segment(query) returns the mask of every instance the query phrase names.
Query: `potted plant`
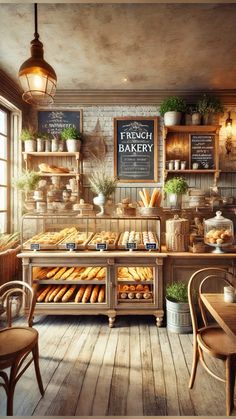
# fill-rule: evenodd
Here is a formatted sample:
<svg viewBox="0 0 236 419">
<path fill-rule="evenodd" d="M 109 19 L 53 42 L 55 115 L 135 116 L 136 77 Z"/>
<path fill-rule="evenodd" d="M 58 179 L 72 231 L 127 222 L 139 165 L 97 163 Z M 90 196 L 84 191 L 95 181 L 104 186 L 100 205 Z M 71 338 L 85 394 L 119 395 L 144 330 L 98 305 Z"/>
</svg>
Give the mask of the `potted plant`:
<svg viewBox="0 0 236 419">
<path fill-rule="evenodd" d="M 35 201 L 30 197 L 30 193 L 35 190 L 40 180 L 40 176 L 37 172 L 33 171 L 25 170 L 18 178 L 14 178 L 13 181 L 13 186 L 25 194 L 25 205 L 27 210 L 30 210 L 35 208 Z"/>
<path fill-rule="evenodd" d="M 80 150 L 82 139 L 82 135 L 75 127 L 71 126 L 71 127 L 64 128 L 61 133 L 61 139 L 66 141 L 67 148 L 68 152 L 76 152 Z"/>
<path fill-rule="evenodd" d="M 170 207 L 173 208 L 181 208 L 182 196 L 182 195 L 186 193 L 188 189 L 188 185 L 185 179 L 181 177 L 172 177 L 174 178 L 168 180 L 164 185 L 164 191 L 167 195 L 169 200 Z"/>
<path fill-rule="evenodd" d="M 203 119 L 203 125 L 207 125 L 211 123 L 211 118 L 212 114 L 220 113 L 224 111 L 224 107 L 216 97 L 212 97 L 207 95 L 208 94 L 205 94 L 198 100 L 197 105 L 197 109 L 198 111 L 201 115 Z"/>
<path fill-rule="evenodd" d="M 104 215 L 104 209 L 106 201 L 111 195 L 115 190 L 117 185 L 117 180 L 113 177 L 110 176 L 106 171 L 105 166 L 103 162 L 102 162 L 100 163 L 99 163 L 96 170 L 94 170 L 88 180 L 89 180 L 90 185 L 92 192 L 94 192 L 97 196 L 93 199 L 94 204 L 100 206 L 100 212 L 96 215 Z"/>
<path fill-rule="evenodd" d="M 179 125 L 181 120 L 182 112 L 185 112 L 186 108 L 186 104 L 184 100 L 182 98 L 175 96 L 171 96 L 164 99 L 160 106 L 160 115 L 164 117 L 164 123 L 166 126 Z"/>
<path fill-rule="evenodd" d="M 191 118 L 191 124 L 194 125 L 200 125 L 201 123 L 201 115 L 196 105 L 190 105 L 189 107 L 188 105 L 187 111 Z"/>
<path fill-rule="evenodd" d="M 166 302 L 167 324 L 167 329 L 169 332 L 180 333 L 188 333 L 192 331 L 192 325 L 189 306 L 188 301 L 187 284 L 180 282 L 174 282 L 166 287 Z"/>
<path fill-rule="evenodd" d="M 20 140 L 24 142 L 24 151 L 27 152 L 35 152 L 36 150 L 36 146 L 35 135 L 32 129 L 31 129 L 23 128 L 20 135 Z"/>
<path fill-rule="evenodd" d="M 45 132 L 39 132 L 36 134 L 37 148 L 37 152 L 44 152 L 42 151 L 50 152 L 51 150 L 51 140 L 53 139 L 53 135 L 51 133 Z"/>
</svg>

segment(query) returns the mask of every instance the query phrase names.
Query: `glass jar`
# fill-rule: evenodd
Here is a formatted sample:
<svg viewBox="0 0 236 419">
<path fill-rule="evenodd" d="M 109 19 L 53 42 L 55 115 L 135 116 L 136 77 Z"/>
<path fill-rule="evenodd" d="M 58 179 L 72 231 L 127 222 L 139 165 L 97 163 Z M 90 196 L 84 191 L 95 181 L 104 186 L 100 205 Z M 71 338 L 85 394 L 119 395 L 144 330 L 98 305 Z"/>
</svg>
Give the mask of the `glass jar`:
<svg viewBox="0 0 236 419">
<path fill-rule="evenodd" d="M 204 242 L 209 245 L 215 247 L 214 253 L 223 253 L 222 247 L 230 245 L 233 243 L 234 239 L 233 222 L 229 219 L 223 217 L 221 211 L 217 211 L 215 217 L 208 219 L 204 221 Z"/>
</svg>

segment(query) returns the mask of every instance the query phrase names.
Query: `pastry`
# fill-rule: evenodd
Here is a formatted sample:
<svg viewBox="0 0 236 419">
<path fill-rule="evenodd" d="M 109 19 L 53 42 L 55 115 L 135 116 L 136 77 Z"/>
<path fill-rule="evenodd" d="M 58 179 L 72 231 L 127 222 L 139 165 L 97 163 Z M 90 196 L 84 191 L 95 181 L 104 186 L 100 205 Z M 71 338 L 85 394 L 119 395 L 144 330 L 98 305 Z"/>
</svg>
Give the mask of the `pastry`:
<svg viewBox="0 0 236 419">
<path fill-rule="evenodd" d="M 69 301 L 73 294 L 76 289 L 76 285 L 72 285 L 67 292 L 63 295 L 62 300 L 62 302 L 66 302 Z"/>
<path fill-rule="evenodd" d="M 123 292 L 123 293 L 120 294 L 121 299 L 126 299 L 128 295 L 128 294 Z"/>
<path fill-rule="evenodd" d="M 133 292 L 129 292 L 128 295 L 129 300 L 130 299 L 134 299 L 135 295 Z"/>
<path fill-rule="evenodd" d="M 79 291 L 77 293 L 75 297 L 75 301 L 76 303 L 80 303 L 82 300 L 86 287 L 87 286 L 83 285 L 81 287 L 80 285 Z"/>
<path fill-rule="evenodd" d="M 142 293 L 139 293 L 139 292 L 135 294 L 135 298 L 138 299 L 142 299 Z"/>
</svg>

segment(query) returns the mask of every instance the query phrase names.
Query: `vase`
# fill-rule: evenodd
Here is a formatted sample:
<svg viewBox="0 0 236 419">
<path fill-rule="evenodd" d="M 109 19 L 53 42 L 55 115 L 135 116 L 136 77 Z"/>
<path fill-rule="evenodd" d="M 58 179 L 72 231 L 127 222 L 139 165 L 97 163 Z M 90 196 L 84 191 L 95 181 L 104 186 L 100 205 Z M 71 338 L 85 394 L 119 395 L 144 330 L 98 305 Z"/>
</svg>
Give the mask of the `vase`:
<svg viewBox="0 0 236 419">
<path fill-rule="evenodd" d="M 170 208 L 177 209 L 181 209 L 182 199 L 182 198 L 181 194 L 171 193 L 169 194 L 168 195 L 168 205 Z"/>
<path fill-rule="evenodd" d="M 165 126 L 181 125 L 180 124 L 181 120 L 181 116 L 182 116 L 181 112 L 169 111 L 164 114 L 164 122 Z"/>
<path fill-rule="evenodd" d="M 81 143 L 82 142 L 78 139 L 67 139 L 66 141 L 67 151 L 70 152 L 76 152 L 80 151 Z"/>
<path fill-rule="evenodd" d="M 101 193 L 99 193 L 98 196 L 96 196 L 93 200 L 94 204 L 100 207 L 100 212 L 95 215 L 97 216 L 101 216 L 105 214 L 105 204 L 106 200 L 105 196 Z"/>
</svg>

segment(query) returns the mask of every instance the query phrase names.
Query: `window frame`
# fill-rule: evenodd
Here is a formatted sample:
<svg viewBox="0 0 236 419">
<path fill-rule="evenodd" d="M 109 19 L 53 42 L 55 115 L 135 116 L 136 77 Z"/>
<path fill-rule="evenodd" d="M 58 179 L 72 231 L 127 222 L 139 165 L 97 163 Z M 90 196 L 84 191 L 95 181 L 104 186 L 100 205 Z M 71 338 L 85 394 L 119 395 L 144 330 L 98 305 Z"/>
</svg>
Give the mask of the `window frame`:
<svg viewBox="0 0 236 419">
<path fill-rule="evenodd" d="M 3 232 L 9 233 L 11 230 L 11 180 L 10 182 L 11 176 L 11 123 L 11 112 L 5 107 L 1 104 L 0 105 L 0 110 L 4 112 L 6 115 L 7 121 L 6 134 L 0 131 L 0 135 L 6 138 L 7 144 L 6 153 L 6 159 L 0 157 L 0 161 L 6 162 L 7 168 L 7 172 L 6 174 L 7 178 L 6 185 L 4 185 L 0 184 L 0 187 L 6 188 L 7 192 L 7 200 L 6 204 L 7 204 L 6 210 L 0 210 L 0 214 L 5 213 L 7 218 L 6 223 L 6 231 Z"/>
</svg>

